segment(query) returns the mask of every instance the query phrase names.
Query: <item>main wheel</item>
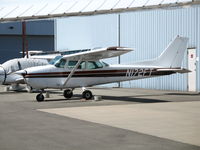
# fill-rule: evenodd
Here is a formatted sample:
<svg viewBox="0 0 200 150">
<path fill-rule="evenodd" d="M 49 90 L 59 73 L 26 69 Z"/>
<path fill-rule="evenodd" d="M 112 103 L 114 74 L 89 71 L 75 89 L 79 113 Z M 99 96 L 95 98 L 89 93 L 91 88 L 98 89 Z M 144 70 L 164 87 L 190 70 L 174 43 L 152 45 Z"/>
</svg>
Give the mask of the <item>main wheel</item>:
<svg viewBox="0 0 200 150">
<path fill-rule="evenodd" d="M 86 99 L 87 100 L 91 99 L 93 96 L 91 91 L 87 90 L 86 90 L 82 93 L 82 97 Z"/>
<path fill-rule="evenodd" d="M 40 102 L 44 101 L 44 97 L 42 93 L 41 93 L 37 95 L 36 98 L 37 101 Z"/>
<path fill-rule="evenodd" d="M 68 99 L 72 97 L 73 95 L 73 91 L 69 89 L 63 91 L 65 92 L 63 93 L 64 97 Z"/>
</svg>

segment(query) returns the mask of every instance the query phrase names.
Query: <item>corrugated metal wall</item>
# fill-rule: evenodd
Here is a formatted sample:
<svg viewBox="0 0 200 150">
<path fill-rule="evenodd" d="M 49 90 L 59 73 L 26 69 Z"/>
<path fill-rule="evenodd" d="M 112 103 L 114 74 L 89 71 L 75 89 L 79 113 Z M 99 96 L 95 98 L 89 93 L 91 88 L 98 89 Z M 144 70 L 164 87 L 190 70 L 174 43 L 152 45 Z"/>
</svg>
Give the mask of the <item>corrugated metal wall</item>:
<svg viewBox="0 0 200 150">
<path fill-rule="evenodd" d="M 77 49 L 99 47 L 111 46 L 119 44 L 118 40 L 120 39 L 120 46 L 133 47 L 135 51 L 121 57 L 121 63 L 129 63 L 146 59 L 151 59 L 160 55 L 160 54 L 172 39 L 177 35 L 189 37 L 189 42 L 188 47 L 197 47 L 197 56 L 199 56 L 200 38 L 200 6 L 194 6 L 189 8 L 175 8 L 151 10 L 131 12 L 128 12 L 120 14 L 120 29 L 119 26 L 119 21 L 118 14 L 77 17 L 73 17 L 62 19 L 57 19 L 56 28 L 56 44 L 57 50 L 67 49 Z M 169 76 L 132 81 L 128 82 L 124 82 L 120 85 L 123 87 L 130 87 L 145 88 L 169 90 L 174 90 L 187 91 L 187 74 L 177 74 Z M 200 91 L 199 66 L 199 61 L 197 67 L 197 85 L 198 91 Z M 183 66 L 187 68 L 187 53 L 185 55 Z M 109 63 L 118 63 L 117 59 L 110 59 Z"/>
<path fill-rule="evenodd" d="M 135 51 L 130 54 L 121 57 L 121 62 L 125 63 L 133 61 L 137 61 L 146 59 L 150 59 L 158 56 L 163 51 L 170 41 L 177 35 L 189 37 L 189 42 L 188 47 L 197 47 L 197 56 L 199 56 L 199 35 L 200 37 L 199 28 L 199 11 L 200 7 L 196 6 L 195 7 L 185 8 L 167 9 L 163 9 L 143 11 L 133 12 L 121 14 L 121 45 L 129 46 L 135 48 Z M 123 87 L 129 87 L 148 88 L 155 89 L 172 90 L 176 90 L 187 91 L 187 74 L 175 74 L 173 75 L 156 78 L 139 80 L 135 81 L 127 82 L 122 83 Z M 197 66 L 198 69 L 197 76 L 198 91 L 199 89 L 199 63 Z M 183 66 L 187 68 L 187 58 L 186 60 L 187 53 L 185 55 Z"/>
<path fill-rule="evenodd" d="M 22 35 L 21 37 L 22 31 L 21 22 L 11 22 L 9 23 L 1 23 L 0 26 L 0 63 L 2 63 L 8 60 L 13 58 L 22 57 L 22 54 L 19 53 L 22 51 Z M 27 29 L 28 49 L 31 50 L 46 50 L 51 51 L 49 50 L 54 50 L 54 21 L 52 20 L 47 20 L 43 21 L 39 20 L 41 21 L 33 21 L 27 22 L 26 29 Z"/>
</svg>

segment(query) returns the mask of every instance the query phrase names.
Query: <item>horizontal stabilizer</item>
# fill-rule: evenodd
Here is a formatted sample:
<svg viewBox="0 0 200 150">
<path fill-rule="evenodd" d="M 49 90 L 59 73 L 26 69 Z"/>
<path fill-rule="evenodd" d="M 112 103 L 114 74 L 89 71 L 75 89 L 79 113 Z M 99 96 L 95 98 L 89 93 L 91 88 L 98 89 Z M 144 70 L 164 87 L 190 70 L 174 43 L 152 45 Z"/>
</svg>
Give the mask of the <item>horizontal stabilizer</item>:
<svg viewBox="0 0 200 150">
<path fill-rule="evenodd" d="M 164 68 L 162 69 L 157 69 L 157 71 L 173 71 L 179 73 L 185 73 L 192 72 L 190 70 L 183 68 Z"/>
</svg>

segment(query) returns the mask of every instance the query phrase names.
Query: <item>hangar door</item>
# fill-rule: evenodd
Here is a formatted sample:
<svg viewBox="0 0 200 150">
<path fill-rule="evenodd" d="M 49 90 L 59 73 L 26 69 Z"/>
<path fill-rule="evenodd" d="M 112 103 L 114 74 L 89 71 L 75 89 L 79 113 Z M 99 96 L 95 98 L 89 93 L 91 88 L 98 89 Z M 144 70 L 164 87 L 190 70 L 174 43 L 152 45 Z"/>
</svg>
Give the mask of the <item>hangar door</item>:
<svg viewBox="0 0 200 150">
<path fill-rule="evenodd" d="M 192 91 L 195 92 L 196 90 L 196 49 L 194 48 L 189 48 L 188 51 L 188 68 L 191 72 L 188 73 L 188 91 Z"/>
</svg>

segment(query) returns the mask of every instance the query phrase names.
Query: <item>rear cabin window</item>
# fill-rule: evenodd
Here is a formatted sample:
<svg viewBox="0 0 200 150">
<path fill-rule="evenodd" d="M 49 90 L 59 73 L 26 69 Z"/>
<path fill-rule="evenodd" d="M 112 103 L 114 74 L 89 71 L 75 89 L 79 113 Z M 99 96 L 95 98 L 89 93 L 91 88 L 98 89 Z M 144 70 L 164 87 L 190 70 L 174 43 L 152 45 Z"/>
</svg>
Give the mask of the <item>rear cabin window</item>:
<svg viewBox="0 0 200 150">
<path fill-rule="evenodd" d="M 103 68 L 105 65 L 98 61 L 87 61 L 89 62 L 85 61 L 82 61 L 78 67 L 77 69 L 94 69 Z M 68 61 L 68 68 L 74 68 L 78 61 Z"/>
<path fill-rule="evenodd" d="M 87 69 L 94 69 L 103 68 L 103 65 L 98 61 L 96 62 L 92 61 L 88 61 L 87 65 Z"/>
<path fill-rule="evenodd" d="M 84 61 L 82 61 L 79 66 L 78 69 L 85 69 L 86 67 L 86 62 Z"/>
</svg>

